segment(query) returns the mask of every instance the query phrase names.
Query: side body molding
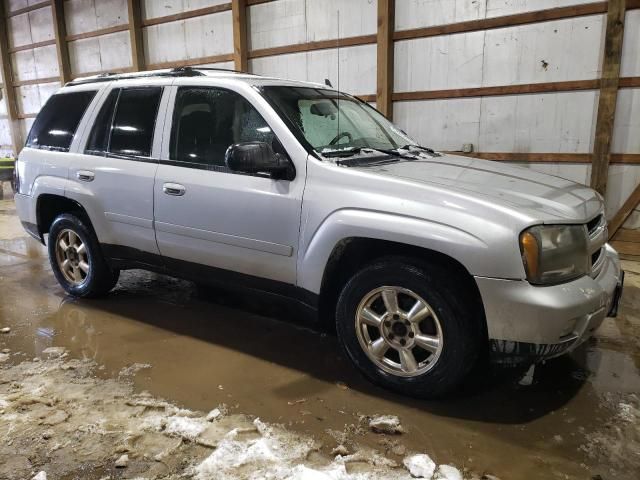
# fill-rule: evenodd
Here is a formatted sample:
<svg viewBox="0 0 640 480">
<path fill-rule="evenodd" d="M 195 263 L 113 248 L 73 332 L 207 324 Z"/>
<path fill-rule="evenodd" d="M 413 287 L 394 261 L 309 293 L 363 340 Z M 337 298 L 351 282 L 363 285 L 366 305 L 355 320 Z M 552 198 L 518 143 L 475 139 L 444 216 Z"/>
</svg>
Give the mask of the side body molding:
<svg viewBox="0 0 640 480">
<path fill-rule="evenodd" d="M 488 245 L 478 238 L 462 230 L 442 224 L 415 218 L 362 209 L 343 209 L 335 212 L 325 219 L 312 236 L 305 248 L 301 248 L 298 264 L 298 286 L 314 293 L 319 294 L 325 267 L 334 248 L 341 240 L 356 237 L 390 241 L 430 249 L 450 256 L 461 262 L 470 272 L 474 272 L 483 255 L 488 249 Z"/>
</svg>

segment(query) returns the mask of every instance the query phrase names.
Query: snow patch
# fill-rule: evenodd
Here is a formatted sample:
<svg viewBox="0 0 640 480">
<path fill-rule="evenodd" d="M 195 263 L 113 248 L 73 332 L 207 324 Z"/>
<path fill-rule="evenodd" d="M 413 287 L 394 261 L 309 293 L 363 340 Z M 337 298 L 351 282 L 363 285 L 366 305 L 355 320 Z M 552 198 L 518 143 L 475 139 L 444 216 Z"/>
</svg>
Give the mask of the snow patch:
<svg viewBox="0 0 640 480">
<path fill-rule="evenodd" d="M 369 421 L 369 426 L 373 431 L 377 433 L 396 434 L 404 432 L 403 428 L 398 417 L 393 415 L 379 415 L 372 417 Z"/>
<path fill-rule="evenodd" d="M 418 454 L 406 457 L 403 461 L 404 466 L 407 468 L 413 477 L 430 479 L 433 477 L 436 467 L 435 463 L 427 454 Z"/>
<path fill-rule="evenodd" d="M 463 477 L 461 473 L 456 467 L 449 465 L 439 465 L 436 473 L 434 478 L 442 480 L 463 480 Z"/>
<path fill-rule="evenodd" d="M 207 426 L 206 422 L 201 419 L 197 419 L 180 416 L 172 416 L 167 419 L 164 431 L 168 435 L 181 437 L 189 440 L 193 440 L 205 430 Z"/>
</svg>

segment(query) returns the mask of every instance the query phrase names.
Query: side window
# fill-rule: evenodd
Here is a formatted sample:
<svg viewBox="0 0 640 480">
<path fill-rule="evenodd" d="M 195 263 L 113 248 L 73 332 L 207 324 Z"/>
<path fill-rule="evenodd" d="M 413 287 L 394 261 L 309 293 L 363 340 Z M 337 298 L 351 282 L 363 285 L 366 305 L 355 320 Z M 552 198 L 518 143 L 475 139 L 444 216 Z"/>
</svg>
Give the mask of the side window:
<svg viewBox="0 0 640 480">
<path fill-rule="evenodd" d="M 162 87 L 146 87 L 144 88 L 131 88 L 121 90 L 118 100 L 111 131 L 111 138 L 109 144 L 109 153 L 117 155 L 150 157 L 156 118 L 162 91 Z"/>
<path fill-rule="evenodd" d="M 133 87 L 135 88 L 114 89 L 105 101 L 95 121 L 87 143 L 85 153 L 96 155 L 103 155 L 108 154 L 131 157 L 149 157 L 151 153 L 156 118 L 162 92 L 162 87 Z"/>
<path fill-rule="evenodd" d="M 95 155 L 105 155 L 108 151 L 108 144 L 110 136 L 113 115 L 120 91 L 120 89 L 113 89 L 103 104 L 95 120 L 85 149 L 85 153 Z"/>
<path fill-rule="evenodd" d="M 31 129 L 26 143 L 27 147 L 61 151 L 68 151 L 78 126 L 87 108 L 95 96 L 96 90 L 67 93 L 53 95 L 46 103 L 38 115 Z"/>
<path fill-rule="evenodd" d="M 272 145 L 275 151 L 283 153 L 282 148 L 267 123 L 253 106 L 239 94 L 225 89 L 194 87 L 182 87 L 178 89 L 173 117 L 170 144 L 170 159 L 206 168 L 224 171 L 228 171 L 225 166 L 225 152 L 230 145 L 237 143 L 256 141 L 266 142 Z"/>
</svg>

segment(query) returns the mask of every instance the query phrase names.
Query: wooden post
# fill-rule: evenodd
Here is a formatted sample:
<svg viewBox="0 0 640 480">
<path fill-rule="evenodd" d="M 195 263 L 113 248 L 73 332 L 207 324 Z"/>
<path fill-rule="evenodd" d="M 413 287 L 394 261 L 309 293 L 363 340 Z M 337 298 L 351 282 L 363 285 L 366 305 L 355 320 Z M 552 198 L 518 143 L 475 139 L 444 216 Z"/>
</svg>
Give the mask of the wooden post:
<svg viewBox="0 0 640 480">
<path fill-rule="evenodd" d="M 130 41 L 132 61 L 132 67 L 134 71 L 141 71 L 146 69 L 144 53 L 142 26 L 142 17 L 141 0 L 127 0 L 128 8 Z"/>
<path fill-rule="evenodd" d="M 603 195 L 606 193 L 611 142 L 612 139 L 617 98 L 624 31 L 624 24 L 626 5 L 625 0 L 609 0 L 608 7 L 604 54 L 595 134 L 594 149 L 592 159 L 591 187 Z"/>
<path fill-rule="evenodd" d="M 18 120 L 18 112 L 15 91 L 13 87 L 13 77 L 10 59 L 8 49 L 9 51 L 5 5 L 5 1 L 0 1 L 0 71 L 3 83 L 3 96 L 6 103 L 7 111 L 7 117 L 9 124 L 12 146 L 17 157 L 22 147 L 22 142 Z"/>
<path fill-rule="evenodd" d="M 247 53 L 248 49 L 247 40 L 247 9 L 246 0 L 232 0 L 233 41 L 234 50 L 233 54 L 234 60 L 235 70 L 244 72 L 248 72 L 248 64 Z"/>
<path fill-rule="evenodd" d="M 393 91 L 394 75 L 394 43 L 393 39 L 395 11 L 395 0 L 378 0 L 377 29 L 377 80 L 376 103 L 377 109 L 388 118 L 392 120 L 393 112 L 392 95 Z"/>
<path fill-rule="evenodd" d="M 53 24 L 55 37 L 58 63 L 60 80 L 63 85 L 72 79 L 68 49 L 66 39 L 66 28 L 64 8 L 64 0 L 52 0 L 52 6 Z"/>
</svg>

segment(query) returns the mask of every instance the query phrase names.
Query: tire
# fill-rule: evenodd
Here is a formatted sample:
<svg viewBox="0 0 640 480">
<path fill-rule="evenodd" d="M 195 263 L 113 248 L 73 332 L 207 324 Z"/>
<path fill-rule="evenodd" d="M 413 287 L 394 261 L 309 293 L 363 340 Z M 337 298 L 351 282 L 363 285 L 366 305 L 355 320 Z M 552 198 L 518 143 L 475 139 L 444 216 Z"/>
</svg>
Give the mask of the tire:
<svg viewBox="0 0 640 480">
<path fill-rule="evenodd" d="M 107 264 L 94 231 L 83 222 L 79 217 L 72 214 L 60 214 L 53 222 L 49 230 L 48 249 L 50 263 L 55 277 L 67 293 L 73 296 L 83 298 L 92 298 L 106 295 L 116 284 L 119 277 L 119 270 L 112 270 Z M 67 250 L 63 250 L 66 244 Z"/>
<path fill-rule="evenodd" d="M 391 257 L 381 259 L 363 268 L 352 276 L 345 285 L 338 299 L 336 313 L 336 324 L 338 336 L 346 353 L 363 375 L 376 384 L 406 395 L 423 398 L 436 398 L 452 392 L 460 386 L 479 357 L 484 337 L 484 315 L 461 285 L 465 284 L 452 276 L 451 269 L 440 265 L 427 265 L 410 258 Z M 397 300 L 396 316 L 388 307 L 387 298 L 392 306 L 394 295 Z M 367 307 L 367 315 L 359 315 Z M 406 351 L 411 351 L 412 360 Z M 426 304 L 426 310 L 419 303 Z M 376 316 L 369 318 L 371 312 Z"/>
</svg>

